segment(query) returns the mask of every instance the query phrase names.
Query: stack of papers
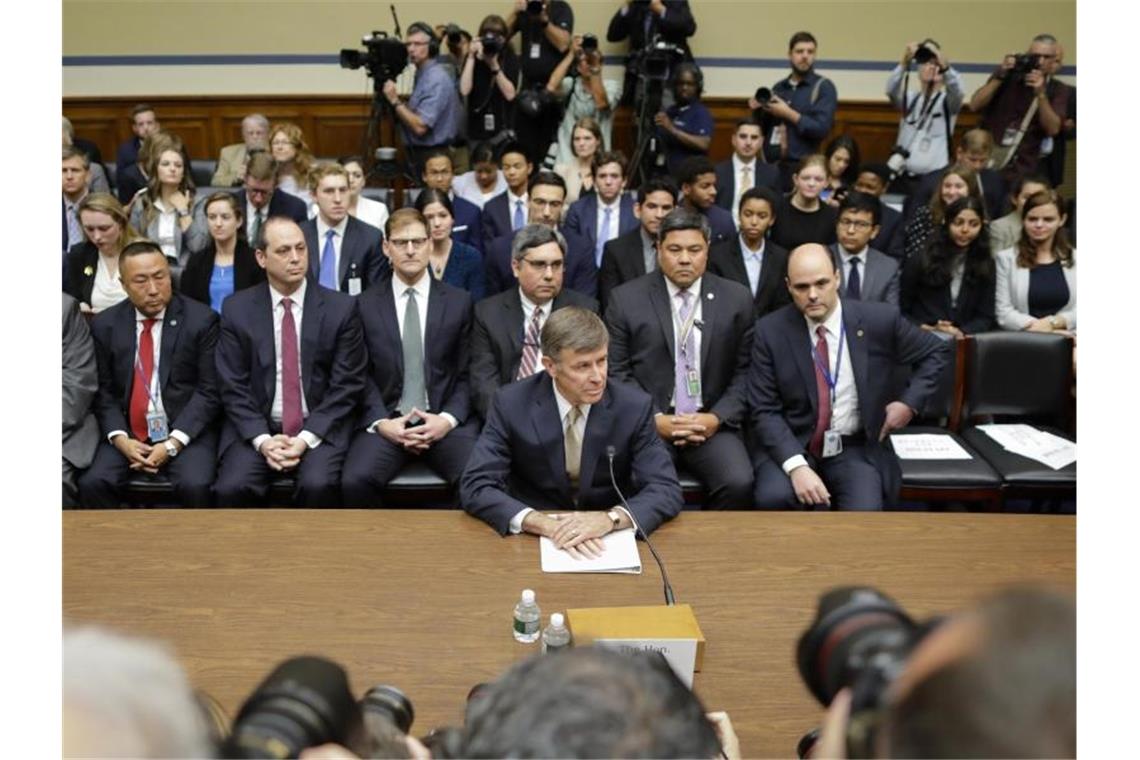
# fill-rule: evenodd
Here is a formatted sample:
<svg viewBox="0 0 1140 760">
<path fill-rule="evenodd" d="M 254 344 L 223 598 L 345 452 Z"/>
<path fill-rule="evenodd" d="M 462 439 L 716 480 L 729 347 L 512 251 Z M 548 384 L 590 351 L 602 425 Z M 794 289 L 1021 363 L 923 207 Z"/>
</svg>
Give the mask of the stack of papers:
<svg viewBox="0 0 1140 760">
<path fill-rule="evenodd" d="M 973 458 L 951 435 L 942 433 L 924 433 L 920 434 L 894 434 L 890 436 L 893 448 L 898 458 L 906 460 L 968 460 Z"/>
<path fill-rule="evenodd" d="M 1076 443 L 1026 424 L 986 424 L 977 427 L 1008 451 L 1032 459 L 1056 470 L 1062 469 L 1076 461 Z"/>
<path fill-rule="evenodd" d="M 615 573 L 640 574 L 642 570 L 640 557 L 633 528 L 610 532 L 601 539 L 605 547 L 601 557 L 590 559 L 576 559 L 564 550 L 557 548 L 552 540 L 544 536 L 540 538 L 541 567 L 544 573 Z"/>
</svg>

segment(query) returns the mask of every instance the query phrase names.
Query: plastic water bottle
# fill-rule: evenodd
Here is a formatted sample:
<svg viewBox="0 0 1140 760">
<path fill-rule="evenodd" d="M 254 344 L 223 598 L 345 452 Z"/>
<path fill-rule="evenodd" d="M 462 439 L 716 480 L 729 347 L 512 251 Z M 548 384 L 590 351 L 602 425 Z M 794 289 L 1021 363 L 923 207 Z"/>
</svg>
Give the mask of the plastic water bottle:
<svg viewBox="0 0 1140 760">
<path fill-rule="evenodd" d="M 541 610 L 535 600 L 535 592 L 530 589 L 523 589 L 519 603 L 514 608 L 513 636 L 518 641 L 526 643 L 532 643 L 538 640 L 540 636 Z"/>
<path fill-rule="evenodd" d="M 565 627 L 563 613 L 553 613 L 550 617 L 550 623 L 544 630 L 542 634 L 542 653 L 552 653 L 569 648 L 571 639 L 569 630 Z"/>
</svg>

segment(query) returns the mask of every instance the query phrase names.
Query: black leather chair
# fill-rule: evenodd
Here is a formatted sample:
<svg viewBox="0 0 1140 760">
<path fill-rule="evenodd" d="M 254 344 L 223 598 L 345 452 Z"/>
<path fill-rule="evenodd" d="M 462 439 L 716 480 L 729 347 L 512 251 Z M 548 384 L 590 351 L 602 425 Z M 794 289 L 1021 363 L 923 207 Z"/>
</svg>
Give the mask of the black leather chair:
<svg viewBox="0 0 1140 760">
<path fill-rule="evenodd" d="M 217 161 L 214 159 L 191 159 L 190 164 L 191 177 L 196 188 L 200 188 L 210 185 L 213 176 L 217 168 Z"/>
<path fill-rule="evenodd" d="M 403 204 L 405 208 L 409 208 L 414 207 L 416 199 L 423 188 L 417 187 L 409 187 L 404 189 L 403 200 Z"/>
<path fill-rule="evenodd" d="M 1072 434 L 1073 343 L 1067 335 L 1020 332 L 988 332 L 973 336 L 967 341 L 967 370 L 965 380 L 965 420 L 971 422 L 1026 423 L 1069 440 L 1076 440 Z M 963 430 L 962 437 L 989 462 L 1002 478 L 1004 498 L 1075 498 L 1076 480 L 1076 462 L 1059 470 L 1006 450 L 974 424 Z"/>
<path fill-rule="evenodd" d="M 947 435 L 972 456 L 970 460 L 933 460 L 901 459 L 902 485 L 900 495 L 901 501 L 949 501 L 980 502 L 988 511 L 996 511 L 1000 506 L 1002 479 L 995 469 L 956 432 L 962 402 L 965 341 L 957 340 L 938 392 L 920 412 L 919 423 L 926 422 L 930 424 L 913 424 L 893 435 L 899 436 L 925 434 Z M 900 368 L 894 379 L 901 390 L 910 375 L 910 367 Z"/>
</svg>

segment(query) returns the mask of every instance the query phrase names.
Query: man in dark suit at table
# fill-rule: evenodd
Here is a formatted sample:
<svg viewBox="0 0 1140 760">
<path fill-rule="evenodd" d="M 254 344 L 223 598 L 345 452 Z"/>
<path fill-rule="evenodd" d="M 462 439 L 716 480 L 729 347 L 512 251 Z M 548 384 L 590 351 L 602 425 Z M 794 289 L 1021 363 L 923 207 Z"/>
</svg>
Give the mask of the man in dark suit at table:
<svg viewBox="0 0 1140 760">
<path fill-rule="evenodd" d="M 616 288 L 605 318 L 610 335 L 609 370 L 612 378 L 637 385 L 653 397 L 656 431 L 676 461 L 682 463 L 704 483 L 709 494 L 709 506 L 718 509 L 749 507 L 752 496 L 751 468 L 742 433 L 746 417 L 746 385 L 753 321 L 752 299 L 745 287 L 707 272 L 709 225 L 702 215 L 687 209 L 676 209 L 662 222 L 658 236 L 658 270 Z"/>
<path fill-rule="evenodd" d="M 604 311 L 611 292 L 620 285 L 656 269 L 656 237 L 661 221 L 676 207 L 677 191 L 675 183 L 667 176 L 651 177 L 639 188 L 634 213 L 639 221 L 638 227 L 612 240 L 604 246 L 598 281 L 599 300 Z"/>
<path fill-rule="evenodd" d="M 610 467 L 640 527 L 648 533 L 681 511 L 682 496 L 675 469 L 654 427 L 651 397 L 635 387 L 607 382 L 608 335 L 600 317 L 585 309 L 570 306 L 552 313 L 541 331 L 542 364 L 546 371 L 501 388 L 495 396 L 488 418 L 461 482 L 460 499 L 465 510 L 493 526 L 501 535 L 524 532 L 547 536 L 575 556 L 599 556 L 604 548 L 600 539 L 609 532 L 634 525 L 610 479 Z M 580 511 L 545 514 L 536 509 L 552 509 Z"/>
<path fill-rule="evenodd" d="M 303 200 L 291 194 L 276 189 L 277 167 L 271 155 L 265 151 L 254 151 L 249 156 L 242 188 L 235 191 L 239 206 L 243 209 L 247 237 L 252 247 L 259 238 L 260 227 L 271 217 L 281 216 L 290 218 L 300 225 L 308 219 L 308 210 Z"/>
<path fill-rule="evenodd" d="M 478 423 L 471 419 L 468 380 L 468 355 L 472 306 L 469 293 L 433 278 L 427 270 L 431 245 L 424 216 L 416 209 L 399 209 L 388 219 L 384 249 L 391 262 L 392 273 L 361 295 L 358 305 L 369 359 L 363 407 L 341 476 L 345 506 L 363 507 L 380 505 L 382 490 L 410 458 L 422 457 L 436 473 L 453 485 L 459 480 L 477 436 Z"/>
<path fill-rule="evenodd" d="M 610 241 L 637 228 L 638 221 L 634 211 L 634 199 L 623 192 L 627 162 L 625 156 L 619 151 L 602 151 L 595 155 L 591 166 L 595 192 L 587 194 L 571 204 L 563 224 L 563 230 L 576 247 L 574 254 L 591 258 L 596 269 L 601 269 L 603 246 Z"/>
<path fill-rule="evenodd" d="M 712 230 L 714 242 L 730 239 L 737 233 L 732 214 L 716 204 L 718 192 L 714 165 L 704 156 L 693 156 L 684 160 L 680 166 L 677 173 L 680 184 L 682 206 L 696 211 L 706 217 Z"/>
<path fill-rule="evenodd" d="M 454 170 L 452 159 L 449 153 L 443 149 L 430 151 L 425 157 L 422 179 L 425 187 L 437 189 L 448 194 L 453 208 L 453 224 L 451 238 L 456 241 L 465 243 L 475 248 L 482 254 L 484 250 L 482 215 L 480 208 L 470 201 L 455 194 L 452 189 Z"/>
<path fill-rule="evenodd" d="M 225 419 L 219 444 L 219 470 L 214 492 L 220 506 L 256 506 L 263 502 L 273 472 L 292 472 L 296 480 L 295 504 L 308 507 L 339 506 L 340 475 L 357 406 L 363 391 L 366 359 L 355 299 L 309 280 L 308 252 L 301 228 L 289 218 L 271 217 L 264 225 L 254 253 L 269 282 L 234 293 L 223 304 L 217 366 Z"/>
<path fill-rule="evenodd" d="M 389 268 L 381 246 L 383 235 L 378 229 L 349 215 L 347 206 L 349 195 L 347 171 L 338 164 L 327 163 L 316 166 L 310 174 L 310 189 L 318 207 L 318 216 L 300 223 L 309 255 L 310 276 L 323 287 L 355 296 L 378 281 Z"/>
<path fill-rule="evenodd" d="M 767 239 L 767 231 L 775 221 L 779 198 L 778 194 L 770 188 L 761 186 L 750 189 L 742 196 L 739 210 L 739 234 L 734 238 L 711 245 L 709 256 L 709 271 L 721 277 L 736 281 L 748 288 L 753 300 L 754 316 L 758 318 L 790 302 L 785 280 L 786 275 L 787 255 L 785 249 Z"/>
<path fill-rule="evenodd" d="M 218 438 L 215 423 L 220 406 L 215 377 L 215 348 L 218 338 L 218 317 L 206 306 L 172 292 L 169 263 L 156 243 L 144 240 L 128 244 L 119 256 L 119 272 L 128 299 L 100 313 L 91 323 L 100 382 L 94 408 L 105 440 L 100 443 L 90 468 L 78 479 L 82 505 L 91 508 L 117 508 L 132 471 L 155 474 L 162 471 L 168 475 L 180 503 L 187 507 L 210 507 Z"/>
<path fill-rule="evenodd" d="M 472 403 L 481 417 L 486 418 L 495 391 L 503 385 L 526 378 L 542 369 L 540 342 L 541 327 L 552 312 L 566 306 L 579 306 L 597 313 L 598 305 L 594 299 L 563 287 L 566 240 L 556 229 L 539 224 L 526 226 L 516 234 L 512 242 L 512 267 L 519 285 L 475 304 L 471 346 L 470 378 Z"/>
<path fill-rule="evenodd" d="M 852 190 L 845 196 L 840 205 L 836 230 L 837 242 L 829 246 L 836 267 L 840 272 L 840 291 L 846 299 L 888 303 L 899 306 L 900 269 L 897 261 L 870 246 L 870 242 L 879 232 L 881 205 L 878 198 Z"/>
<path fill-rule="evenodd" d="M 798 505 L 872 511 L 896 500 L 902 479 L 897 457 L 884 441 L 891 432 L 906 426 L 936 388 L 948 360 L 949 346 L 935 335 L 919 330 L 892 305 L 840 299 L 839 274 L 828 250 L 819 244 L 804 244 L 793 250 L 788 263 L 788 287 L 794 303 L 764 317 L 756 324 L 749 375 L 749 403 L 756 442 L 754 503 L 761 508 L 786 508 Z M 915 366 L 909 384 L 897 400 L 888 401 L 889 384 L 884 382 L 898 363 Z"/>
<path fill-rule="evenodd" d="M 737 121 L 732 137 L 733 155 L 715 166 L 717 196 L 716 205 L 731 213 L 739 226 L 740 199 L 747 190 L 756 187 L 769 187 L 778 192 L 780 185 L 780 173 L 777 165 L 764 163 L 758 158 L 763 141 L 760 124 L 749 117 Z"/>
<path fill-rule="evenodd" d="M 488 200 L 484 205 L 482 211 L 483 239 L 484 243 L 483 250 L 487 252 L 492 241 L 509 233 L 516 231 L 526 224 L 527 211 L 529 202 L 528 187 L 533 166 L 526 156 L 525 149 L 518 143 L 512 142 L 503 146 L 499 156 L 500 169 L 507 186 L 506 191 Z"/>
</svg>

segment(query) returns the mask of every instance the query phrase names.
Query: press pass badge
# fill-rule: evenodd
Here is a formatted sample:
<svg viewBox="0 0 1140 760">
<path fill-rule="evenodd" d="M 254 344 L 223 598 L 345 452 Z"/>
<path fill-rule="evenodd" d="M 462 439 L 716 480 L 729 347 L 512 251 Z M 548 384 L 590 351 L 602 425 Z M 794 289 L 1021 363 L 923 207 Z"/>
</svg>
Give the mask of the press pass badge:
<svg viewBox="0 0 1140 760">
<path fill-rule="evenodd" d="M 540 52 L 541 48 L 539 43 L 533 43 L 530 47 L 530 59 L 540 59 Z"/>
<path fill-rule="evenodd" d="M 701 392 L 701 388 L 699 372 L 695 369 L 689 369 L 686 373 L 686 379 L 687 393 L 690 398 L 700 398 Z"/>
<path fill-rule="evenodd" d="M 928 137 L 924 137 L 920 142 L 919 148 L 919 152 L 926 153 L 930 150 L 932 140 Z"/>
<path fill-rule="evenodd" d="M 842 439 L 839 432 L 835 430 L 825 430 L 822 449 L 822 457 L 827 458 L 835 456 L 841 453 L 843 449 Z"/>
<path fill-rule="evenodd" d="M 352 296 L 359 295 L 362 291 L 362 285 L 361 278 L 357 277 L 348 278 L 348 294 Z"/>
<path fill-rule="evenodd" d="M 495 132 L 495 117 L 493 113 L 486 113 L 484 116 L 484 130 L 487 132 Z"/>
<path fill-rule="evenodd" d="M 152 441 L 161 441 L 169 438 L 168 423 L 165 413 L 159 412 L 154 412 L 147 415 L 146 419 L 148 434 L 148 438 Z"/>
</svg>

